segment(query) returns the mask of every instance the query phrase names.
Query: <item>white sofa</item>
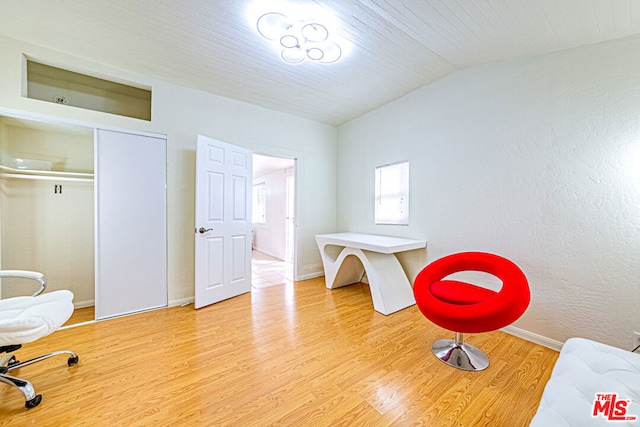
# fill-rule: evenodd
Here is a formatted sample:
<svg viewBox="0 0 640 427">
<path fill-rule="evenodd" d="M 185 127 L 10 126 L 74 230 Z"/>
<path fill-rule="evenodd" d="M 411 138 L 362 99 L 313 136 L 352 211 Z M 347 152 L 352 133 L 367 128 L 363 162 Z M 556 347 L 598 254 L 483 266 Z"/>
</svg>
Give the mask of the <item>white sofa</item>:
<svg viewBox="0 0 640 427">
<path fill-rule="evenodd" d="M 640 427 L 640 354 L 624 350 L 597 342 L 579 338 L 571 338 L 565 342 L 558 359 L 553 369 L 551 377 L 546 385 L 537 411 L 530 425 L 534 427 L 551 427 L 574 426 L 578 427 L 601 426 L 623 426 Z"/>
</svg>

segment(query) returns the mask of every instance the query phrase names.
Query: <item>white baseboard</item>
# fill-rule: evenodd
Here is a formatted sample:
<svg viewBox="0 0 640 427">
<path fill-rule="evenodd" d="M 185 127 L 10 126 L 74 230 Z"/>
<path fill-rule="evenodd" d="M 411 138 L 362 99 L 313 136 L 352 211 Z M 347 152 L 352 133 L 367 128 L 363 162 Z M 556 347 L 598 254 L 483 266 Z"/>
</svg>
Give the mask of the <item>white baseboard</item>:
<svg viewBox="0 0 640 427">
<path fill-rule="evenodd" d="M 322 271 L 318 272 L 315 272 L 309 273 L 302 275 L 300 275 L 294 280 L 299 281 L 306 280 L 319 277 L 324 276 L 324 272 Z"/>
<path fill-rule="evenodd" d="M 538 334 L 536 334 L 514 326 L 508 326 L 499 330 L 509 334 L 526 340 L 546 347 L 559 352 L 563 345 L 563 343 L 559 341 L 548 338 Z"/>
<path fill-rule="evenodd" d="M 93 307 L 95 306 L 95 300 L 87 300 L 89 301 L 75 302 L 74 303 L 74 308 L 78 309 L 82 308 Z"/>
<path fill-rule="evenodd" d="M 283 256 L 280 254 L 275 254 L 274 252 L 257 247 L 253 247 L 253 250 L 263 253 L 269 256 L 277 259 L 281 261 L 284 261 L 284 256 Z"/>
<path fill-rule="evenodd" d="M 189 298 L 184 298 L 180 299 L 172 300 L 168 302 L 168 307 L 182 306 L 192 304 L 194 301 L 194 297 L 187 297 Z"/>
</svg>

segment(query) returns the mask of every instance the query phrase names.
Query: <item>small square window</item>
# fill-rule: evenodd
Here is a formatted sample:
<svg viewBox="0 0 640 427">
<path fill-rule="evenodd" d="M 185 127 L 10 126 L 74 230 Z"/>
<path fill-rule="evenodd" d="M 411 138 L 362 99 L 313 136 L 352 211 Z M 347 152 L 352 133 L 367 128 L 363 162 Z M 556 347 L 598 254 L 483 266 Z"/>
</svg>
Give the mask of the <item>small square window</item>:
<svg viewBox="0 0 640 427">
<path fill-rule="evenodd" d="M 375 224 L 409 225 L 409 162 L 402 162 L 376 167 L 375 172 Z"/>
</svg>

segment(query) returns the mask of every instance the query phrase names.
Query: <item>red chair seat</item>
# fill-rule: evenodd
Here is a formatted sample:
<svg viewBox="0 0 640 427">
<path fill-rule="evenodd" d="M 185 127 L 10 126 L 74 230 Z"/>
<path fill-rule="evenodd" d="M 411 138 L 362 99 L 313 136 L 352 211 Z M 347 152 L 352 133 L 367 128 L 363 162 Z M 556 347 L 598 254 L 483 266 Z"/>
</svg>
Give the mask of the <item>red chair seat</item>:
<svg viewBox="0 0 640 427">
<path fill-rule="evenodd" d="M 488 299 L 496 295 L 495 291 L 477 286 L 469 283 L 451 280 L 441 280 L 432 284 L 431 291 L 435 297 L 443 301 L 453 304 L 464 305 L 478 303 Z"/>
</svg>

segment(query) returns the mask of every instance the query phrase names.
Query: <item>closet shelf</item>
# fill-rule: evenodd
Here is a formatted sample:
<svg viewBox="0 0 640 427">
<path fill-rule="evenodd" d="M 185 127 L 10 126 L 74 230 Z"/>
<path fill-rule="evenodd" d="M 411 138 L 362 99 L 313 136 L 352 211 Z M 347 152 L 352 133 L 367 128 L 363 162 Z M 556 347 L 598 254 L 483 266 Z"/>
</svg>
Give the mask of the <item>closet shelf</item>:
<svg viewBox="0 0 640 427">
<path fill-rule="evenodd" d="M 22 169 L 11 168 L 0 164 L 0 178 L 15 179 L 49 180 L 64 181 L 87 182 L 93 182 L 94 174 L 90 173 L 42 170 Z"/>
</svg>

